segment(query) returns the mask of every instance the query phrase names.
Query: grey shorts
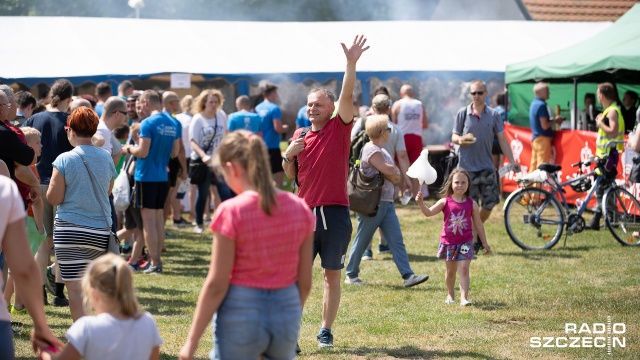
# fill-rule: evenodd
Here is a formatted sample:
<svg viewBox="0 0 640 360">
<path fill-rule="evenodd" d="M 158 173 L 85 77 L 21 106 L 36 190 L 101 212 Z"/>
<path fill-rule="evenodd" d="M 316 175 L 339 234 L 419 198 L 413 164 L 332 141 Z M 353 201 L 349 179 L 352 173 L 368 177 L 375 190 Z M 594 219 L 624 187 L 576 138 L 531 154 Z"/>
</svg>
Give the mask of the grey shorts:
<svg viewBox="0 0 640 360">
<path fill-rule="evenodd" d="M 316 229 L 314 233 L 314 247 L 313 260 L 319 253 L 321 260 L 321 268 L 329 270 L 340 270 L 344 268 L 346 253 L 351 239 L 352 225 L 348 207 L 335 205 L 321 206 L 312 209 L 316 217 Z"/>
<path fill-rule="evenodd" d="M 499 187 L 495 169 L 492 168 L 474 172 L 469 172 L 471 182 L 470 189 L 470 197 L 474 199 L 483 209 L 492 210 L 494 206 L 498 204 L 500 200 L 499 196 Z"/>
</svg>

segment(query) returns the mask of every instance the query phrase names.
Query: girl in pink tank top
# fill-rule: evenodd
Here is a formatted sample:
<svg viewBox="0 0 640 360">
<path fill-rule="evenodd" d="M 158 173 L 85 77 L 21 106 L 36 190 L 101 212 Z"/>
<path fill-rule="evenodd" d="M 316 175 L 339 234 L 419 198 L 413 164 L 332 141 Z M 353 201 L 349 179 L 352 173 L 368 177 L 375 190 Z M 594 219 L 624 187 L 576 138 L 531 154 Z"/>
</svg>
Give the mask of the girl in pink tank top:
<svg viewBox="0 0 640 360">
<path fill-rule="evenodd" d="M 443 197 L 429 208 L 423 203 L 423 197 L 420 191 L 416 196 L 416 201 L 425 216 L 430 217 L 442 212 L 444 216 L 443 228 L 440 237 L 440 244 L 437 254 L 438 258 L 445 259 L 446 269 L 446 275 L 445 280 L 448 292 L 445 302 L 452 305 L 455 301 L 455 285 L 456 273 L 459 273 L 460 291 L 460 305 L 466 306 L 472 303 L 468 298 L 468 293 L 470 282 L 469 267 L 474 254 L 473 245 L 474 230 L 478 235 L 485 250 L 485 255 L 491 252 L 490 248 L 487 243 L 484 227 L 481 220 L 477 203 L 469 197 L 469 191 L 470 179 L 468 174 L 465 170 L 458 168 L 452 171 L 439 194 Z"/>
</svg>

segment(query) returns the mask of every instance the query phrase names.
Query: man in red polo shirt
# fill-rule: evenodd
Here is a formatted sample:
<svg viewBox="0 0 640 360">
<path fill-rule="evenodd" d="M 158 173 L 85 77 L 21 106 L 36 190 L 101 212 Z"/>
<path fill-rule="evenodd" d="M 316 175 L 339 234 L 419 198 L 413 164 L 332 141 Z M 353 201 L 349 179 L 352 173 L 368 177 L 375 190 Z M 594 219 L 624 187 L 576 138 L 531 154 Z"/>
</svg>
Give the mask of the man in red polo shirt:
<svg viewBox="0 0 640 360">
<path fill-rule="evenodd" d="M 353 123 L 353 92 L 356 75 L 356 64 L 361 55 L 369 46 L 364 47 L 366 40 L 363 36 L 357 36 L 349 48 L 341 43 L 347 62 L 346 69 L 338 102 L 338 114 L 333 118 L 335 96 L 327 89 L 314 89 L 309 93 L 307 114 L 312 125 L 304 138 L 299 138 L 303 128 L 298 129 L 294 134 L 292 142 L 283 155 L 283 167 L 288 177 L 293 178 L 297 175 L 300 187 L 299 196 L 304 199 L 316 216 L 316 229 L 314 235 L 314 257 L 320 255 L 325 280 L 323 302 L 322 326 L 317 337 L 319 347 L 333 347 L 332 325 L 336 317 L 340 301 L 340 289 L 341 271 L 344 267 L 345 255 L 351 238 L 352 226 L 349 214 L 349 202 L 346 189 L 350 146 L 350 134 Z"/>
</svg>

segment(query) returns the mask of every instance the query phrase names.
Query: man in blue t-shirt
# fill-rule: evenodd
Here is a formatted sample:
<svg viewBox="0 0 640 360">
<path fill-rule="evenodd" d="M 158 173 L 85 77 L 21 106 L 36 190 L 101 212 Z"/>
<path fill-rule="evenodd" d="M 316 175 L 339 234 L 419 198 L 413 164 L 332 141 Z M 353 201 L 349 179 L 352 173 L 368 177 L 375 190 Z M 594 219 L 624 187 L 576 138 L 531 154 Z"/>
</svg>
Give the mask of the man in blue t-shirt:
<svg viewBox="0 0 640 360">
<path fill-rule="evenodd" d="M 305 104 L 299 109 L 296 120 L 296 128 L 300 128 L 309 127 L 312 125 L 307 115 L 307 107 L 309 107 Z"/>
<path fill-rule="evenodd" d="M 98 101 L 94 109 L 98 115 L 98 117 L 101 117 L 106 102 L 113 94 L 110 85 L 106 82 L 101 82 L 96 85 L 95 94 Z"/>
<path fill-rule="evenodd" d="M 162 274 L 162 264 L 160 258 L 160 245 L 164 243 L 165 232 L 163 211 L 169 188 L 167 168 L 170 158 L 178 156 L 181 138 L 176 123 L 167 115 L 161 112 L 163 107 L 160 96 L 154 90 L 146 90 L 139 98 L 141 112 L 146 116 L 140 127 L 140 140 L 138 148 L 127 145 L 123 147 L 123 153 L 134 155 L 137 159 L 134 176 L 135 182 L 135 206 L 141 209 L 144 236 L 151 259 L 151 266 L 144 272 L 151 274 Z"/>
<path fill-rule="evenodd" d="M 532 102 L 530 108 L 530 127 L 533 133 L 531 146 L 532 150 L 529 172 L 535 171 L 540 164 L 549 162 L 552 154 L 551 148 L 553 136 L 553 125 L 562 123 L 565 119 L 560 116 L 551 117 L 548 111 L 546 101 L 549 97 L 549 90 L 548 83 L 539 82 L 534 85 L 534 89 L 535 98 Z"/>
<path fill-rule="evenodd" d="M 250 111 L 251 105 L 249 97 L 244 94 L 236 99 L 235 105 L 238 111 L 230 114 L 228 118 L 228 130 L 233 131 L 242 129 L 250 131 L 261 136 L 262 118 L 258 114 Z"/>
<path fill-rule="evenodd" d="M 282 124 L 282 113 L 280 109 L 275 103 L 278 97 L 277 90 L 277 86 L 271 84 L 267 84 L 264 89 L 263 93 L 264 101 L 255 107 L 256 112 L 263 118 L 262 129 L 262 135 L 267 147 L 269 154 L 271 168 L 275 184 L 280 188 L 282 187 L 283 173 L 282 160 L 282 156 L 280 148 L 280 134 L 285 133 L 288 129 L 287 125 Z"/>
</svg>

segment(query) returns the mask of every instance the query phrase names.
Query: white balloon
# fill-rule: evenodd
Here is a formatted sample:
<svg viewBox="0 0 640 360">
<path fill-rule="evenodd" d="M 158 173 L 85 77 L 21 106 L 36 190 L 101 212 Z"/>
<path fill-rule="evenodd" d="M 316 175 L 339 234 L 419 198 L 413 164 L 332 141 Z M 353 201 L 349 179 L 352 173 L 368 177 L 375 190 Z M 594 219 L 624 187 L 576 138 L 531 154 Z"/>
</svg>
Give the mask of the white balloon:
<svg viewBox="0 0 640 360">
<path fill-rule="evenodd" d="M 421 184 L 425 184 L 429 185 L 434 183 L 437 178 L 437 174 L 436 170 L 432 167 L 428 160 L 428 150 L 424 149 L 421 153 L 419 157 L 409 168 L 406 174 L 411 178 L 418 179 Z"/>
</svg>

